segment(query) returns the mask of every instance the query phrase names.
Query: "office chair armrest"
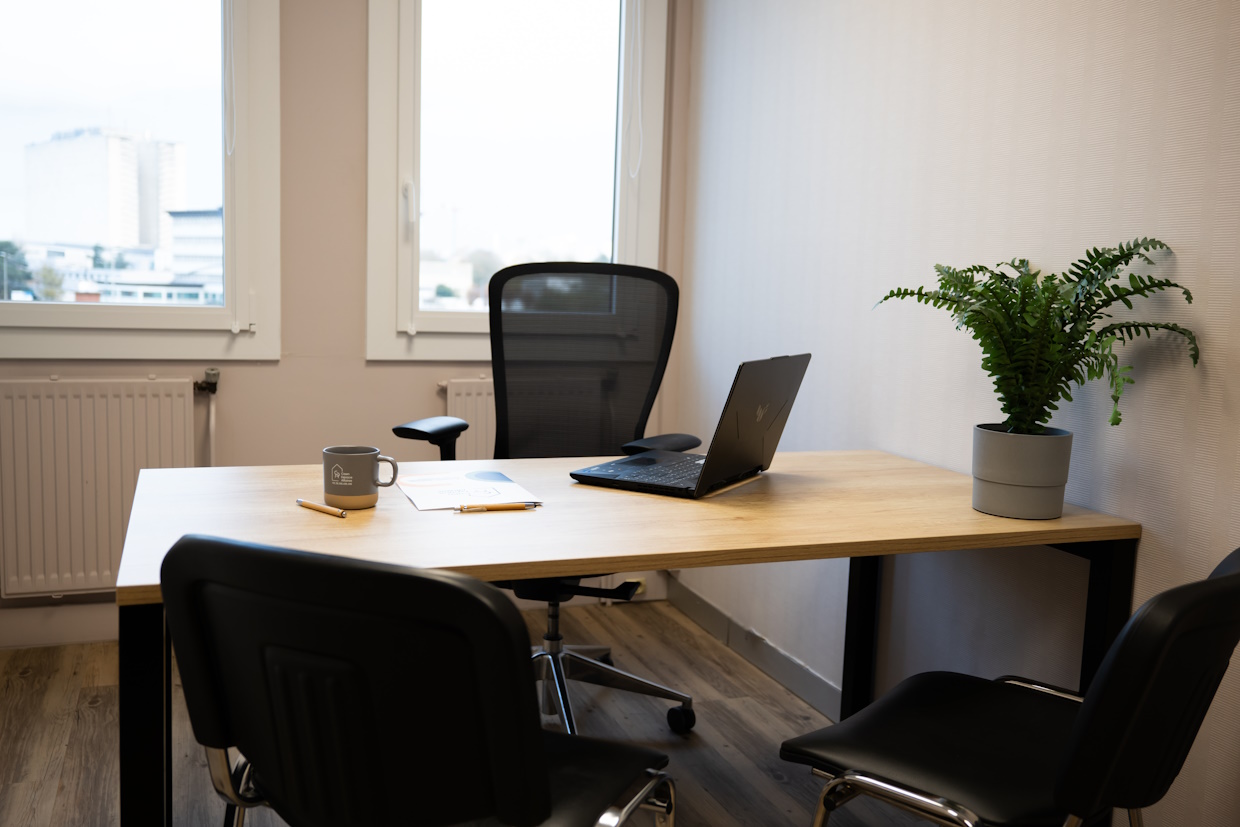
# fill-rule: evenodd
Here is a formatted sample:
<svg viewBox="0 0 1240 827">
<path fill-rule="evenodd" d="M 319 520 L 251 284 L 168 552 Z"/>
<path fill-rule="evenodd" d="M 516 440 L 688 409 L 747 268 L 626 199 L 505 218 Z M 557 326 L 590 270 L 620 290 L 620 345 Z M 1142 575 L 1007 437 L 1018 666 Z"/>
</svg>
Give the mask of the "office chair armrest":
<svg viewBox="0 0 1240 827">
<path fill-rule="evenodd" d="M 574 595 L 618 600 L 627 602 L 631 601 L 641 586 L 641 582 L 634 580 L 622 582 L 619 586 L 611 588 L 602 588 L 578 585 L 570 587 Z"/>
<path fill-rule="evenodd" d="M 621 446 L 624 454 L 631 455 L 650 450 L 685 451 L 697 447 L 702 444 L 700 439 L 692 435 L 677 433 L 654 436 L 631 441 Z"/>
<path fill-rule="evenodd" d="M 455 440 L 463 431 L 468 429 L 469 425 L 466 421 L 455 417 L 445 416 L 435 416 L 409 422 L 393 428 L 393 433 L 398 437 L 430 441 L 433 444 L 438 444 L 443 440 Z"/>
<path fill-rule="evenodd" d="M 455 417 L 445 416 L 435 416 L 409 422 L 393 428 L 393 433 L 398 437 L 428 441 L 439 448 L 441 461 L 456 460 L 456 442 L 460 434 L 470 426 L 466 421 Z"/>
</svg>

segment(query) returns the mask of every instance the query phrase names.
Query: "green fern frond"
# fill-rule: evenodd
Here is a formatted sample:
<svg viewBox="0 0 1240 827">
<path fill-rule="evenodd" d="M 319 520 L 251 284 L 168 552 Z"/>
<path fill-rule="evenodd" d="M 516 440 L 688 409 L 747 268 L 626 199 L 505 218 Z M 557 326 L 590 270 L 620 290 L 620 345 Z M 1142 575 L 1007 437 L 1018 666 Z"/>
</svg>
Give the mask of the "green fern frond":
<svg viewBox="0 0 1240 827">
<path fill-rule="evenodd" d="M 1173 281 L 1127 272 L 1134 260 L 1152 265 L 1151 251 L 1170 249 L 1158 239 L 1140 238 L 1109 248 L 1091 248 L 1063 274 L 1046 274 L 1033 270 L 1028 260 L 1015 258 L 991 267 L 980 265 L 958 268 L 935 264 L 939 289 L 894 289 L 878 301 L 909 298 L 950 312 L 957 327 L 967 329 L 983 350 L 982 368 L 993 380 L 1009 430 L 1018 433 L 1041 433 L 1060 400 L 1072 401 L 1071 389 L 1092 380 L 1107 378 L 1112 401 L 1111 425 L 1121 421 L 1118 405 L 1126 386 L 1133 383 L 1130 366 L 1120 366 L 1113 347 L 1158 330 L 1176 333 L 1186 338 L 1194 365 L 1201 355 L 1194 332 L 1174 323 L 1128 321 L 1105 324 L 1109 308 L 1118 303 L 1131 309 L 1135 298 L 1145 298 L 1164 290 L 1177 289 L 1189 304 L 1193 294 Z"/>
</svg>

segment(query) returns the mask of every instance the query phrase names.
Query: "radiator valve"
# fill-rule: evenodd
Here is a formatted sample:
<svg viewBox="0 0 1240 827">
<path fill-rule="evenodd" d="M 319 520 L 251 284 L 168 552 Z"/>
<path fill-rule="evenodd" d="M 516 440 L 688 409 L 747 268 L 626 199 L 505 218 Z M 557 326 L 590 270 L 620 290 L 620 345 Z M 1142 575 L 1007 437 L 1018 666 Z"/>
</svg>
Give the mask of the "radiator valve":
<svg viewBox="0 0 1240 827">
<path fill-rule="evenodd" d="M 220 372 L 218 368 L 206 368 L 203 381 L 195 381 L 193 385 L 195 392 L 216 394 L 219 381 Z"/>
</svg>

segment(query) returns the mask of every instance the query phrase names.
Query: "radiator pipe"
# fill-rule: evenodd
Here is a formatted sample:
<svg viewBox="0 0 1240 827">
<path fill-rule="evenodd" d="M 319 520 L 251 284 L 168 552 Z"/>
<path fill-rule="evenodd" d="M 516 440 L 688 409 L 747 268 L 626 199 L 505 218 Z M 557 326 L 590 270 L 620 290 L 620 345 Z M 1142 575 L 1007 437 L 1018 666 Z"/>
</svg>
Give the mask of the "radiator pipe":
<svg viewBox="0 0 1240 827">
<path fill-rule="evenodd" d="M 216 439 L 216 395 L 219 382 L 220 372 L 218 368 L 206 368 L 203 381 L 195 381 L 193 385 L 195 392 L 207 394 L 208 398 L 208 467 L 216 467 L 216 453 L 215 449 Z"/>
</svg>

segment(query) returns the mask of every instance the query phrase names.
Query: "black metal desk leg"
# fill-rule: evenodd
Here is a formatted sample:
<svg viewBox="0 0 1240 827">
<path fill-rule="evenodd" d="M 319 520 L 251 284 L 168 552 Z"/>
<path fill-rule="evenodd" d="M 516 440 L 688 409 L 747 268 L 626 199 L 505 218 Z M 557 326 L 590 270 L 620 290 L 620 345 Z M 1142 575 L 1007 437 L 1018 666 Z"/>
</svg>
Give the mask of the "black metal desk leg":
<svg viewBox="0 0 1240 827">
<path fill-rule="evenodd" d="M 171 704 L 170 644 L 165 632 L 164 610 L 161 604 L 119 606 L 119 670 L 120 810 L 122 827 L 145 827 L 149 825 L 171 825 Z"/>
<path fill-rule="evenodd" d="M 1089 560 L 1090 566 L 1088 579 L 1086 612 L 1081 661 L 1080 692 L 1087 691 L 1105 655 L 1131 615 L 1134 583 L 1137 540 L 1116 540 L 1116 541 L 1081 544 L 1071 550 Z"/>
<path fill-rule="evenodd" d="M 874 699 L 878 638 L 878 628 L 883 560 L 882 556 L 850 558 L 841 696 L 840 719 L 844 719 L 868 705 Z"/>
</svg>

